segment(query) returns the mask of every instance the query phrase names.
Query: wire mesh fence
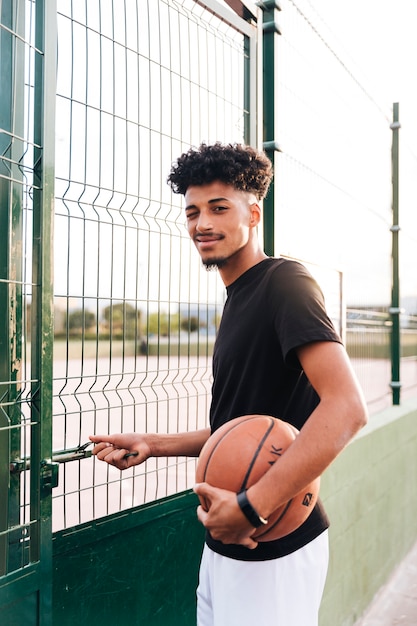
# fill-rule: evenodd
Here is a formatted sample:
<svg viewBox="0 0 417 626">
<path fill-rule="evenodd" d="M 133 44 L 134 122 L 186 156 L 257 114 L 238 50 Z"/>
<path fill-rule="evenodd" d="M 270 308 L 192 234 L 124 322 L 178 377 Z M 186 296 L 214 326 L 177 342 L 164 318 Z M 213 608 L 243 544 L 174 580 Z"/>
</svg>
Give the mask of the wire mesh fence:
<svg viewBox="0 0 417 626">
<path fill-rule="evenodd" d="M 224 294 L 214 273 L 205 273 L 190 245 L 180 200 L 173 198 L 165 182 L 172 162 L 190 145 L 218 140 L 245 141 L 246 118 L 256 112 L 248 110 L 244 90 L 247 58 L 247 36 L 195 1 L 140 0 L 128 3 L 58 3 L 57 140 L 55 242 L 54 450 L 67 449 L 87 442 L 89 434 L 124 431 L 171 432 L 206 427 L 211 383 L 211 352 Z M 80 463 L 63 465 L 59 487 L 54 492 L 54 529 L 71 525 L 190 488 L 194 481 L 194 460 L 158 459 L 123 473 L 87 458 Z"/>
<path fill-rule="evenodd" d="M 391 381 L 391 364 L 392 320 L 387 307 L 385 310 L 374 311 L 369 309 L 347 309 L 347 317 L 346 346 L 357 375 L 365 394 L 369 409 L 372 413 L 385 408 L 391 404 L 392 389 L 390 385 Z M 417 316 L 402 313 L 400 317 L 401 331 L 401 362 L 400 366 L 401 396 L 405 398 L 417 394 Z"/>
</svg>

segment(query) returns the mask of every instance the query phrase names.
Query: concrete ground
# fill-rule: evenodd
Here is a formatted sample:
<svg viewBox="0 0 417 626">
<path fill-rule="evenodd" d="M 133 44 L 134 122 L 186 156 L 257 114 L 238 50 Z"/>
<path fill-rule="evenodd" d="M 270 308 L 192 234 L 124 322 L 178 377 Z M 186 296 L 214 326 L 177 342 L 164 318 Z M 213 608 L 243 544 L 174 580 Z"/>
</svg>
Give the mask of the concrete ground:
<svg viewBox="0 0 417 626">
<path fill-rule="evenodd" d="M 417 542 L 400 565 L 395 569 L 387 583 L 381 588 L 363 616 L 356 622 L 355 626 L 417 626 Z"/>
</svg>

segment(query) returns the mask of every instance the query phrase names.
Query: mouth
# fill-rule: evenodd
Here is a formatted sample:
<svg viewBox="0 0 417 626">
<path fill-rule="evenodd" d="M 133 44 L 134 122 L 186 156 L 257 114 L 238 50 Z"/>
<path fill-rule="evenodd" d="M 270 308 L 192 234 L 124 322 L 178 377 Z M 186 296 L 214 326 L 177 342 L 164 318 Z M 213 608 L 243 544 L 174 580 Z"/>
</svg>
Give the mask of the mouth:
<svg viewBox="0 0 417 626">
<path fill-rule="evenodd" d="M 204 235 L 198 234 L 194 236 L 194 242 L 197 247 L 201 250 L 208 249 L 215 245 L 217 242 L 221 241 L 224 237 L 223 235 L 215 234 L 210 234 Z"/>
</svg>

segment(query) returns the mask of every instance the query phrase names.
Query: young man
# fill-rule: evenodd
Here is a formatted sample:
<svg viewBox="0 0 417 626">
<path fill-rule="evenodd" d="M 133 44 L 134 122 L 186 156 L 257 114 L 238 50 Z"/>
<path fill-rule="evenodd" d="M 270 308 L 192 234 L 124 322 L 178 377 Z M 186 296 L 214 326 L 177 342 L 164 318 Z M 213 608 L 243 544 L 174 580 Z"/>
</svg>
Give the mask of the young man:
<svg viewBox="0 0 417 626">
<path fill-rule="evenodd" d="M 211 504 L 207 512 L 198 506 L 198 518 L 207 530 L 197 594 L 198 626 L 317 626 L 319 608 L 328 565 L 327 518 L 320 500 L 303 526 L 282 539 L 258 544 L 252 537 L 256 526 L 324 471 L 367 420 L 366 407 L 345 351 L 325 311 L 322 292 L 302 264 L 280 258 L 268 258 L 262 250 L 256 235 L 261 216 L 259 203 L 266 194 L 272 177 L 271 163 L 264 154 L 244 145 L 223 145 L 217 143 L 190 150 L 179 158 L 168 178 L 174 192 L 184 194 L 188 231 L 206 268 L 217 267 L 227 291 L 227 297 L 213 355 L 213 385 L 209 428 L 200 431 L 175 434 L 124 434 L 92 437 L 97 457 L 121 469 L 143 462 L 151 456 L 197 456 L 210 434 L 225 422 L 244 414 L 267 414 L 287 420 L 299 429 L 300 433 L 285 454 L 238 502 L 237 494 L 204 484 L 195 485 L 196 493 L 205 496 Z M 137 456 L 124 456 L 137 451 Z"/>
</svg>

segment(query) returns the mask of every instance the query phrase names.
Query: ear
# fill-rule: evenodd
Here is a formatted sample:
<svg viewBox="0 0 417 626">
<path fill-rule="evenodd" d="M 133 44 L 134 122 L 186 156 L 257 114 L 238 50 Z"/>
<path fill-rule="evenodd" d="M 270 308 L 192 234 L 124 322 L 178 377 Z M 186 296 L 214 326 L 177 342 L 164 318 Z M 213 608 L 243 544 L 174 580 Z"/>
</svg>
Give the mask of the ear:
<svg viewBox="0 0 417 626">
<path fill-rule="evenodd" d="M 256 203 L 252 203 L 249 208 L 250 208 L 250 225 L 251 227 L 255 227 L 260 223 L 261 219 L 261 210 L 260 206 Z"/>
</svg>

